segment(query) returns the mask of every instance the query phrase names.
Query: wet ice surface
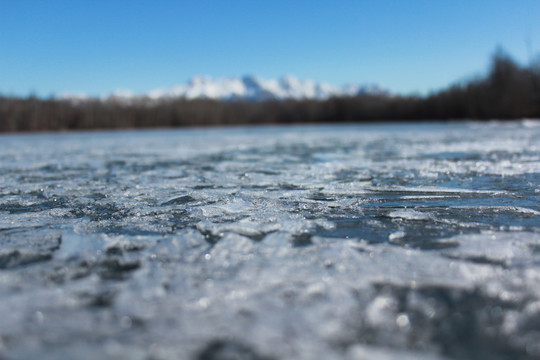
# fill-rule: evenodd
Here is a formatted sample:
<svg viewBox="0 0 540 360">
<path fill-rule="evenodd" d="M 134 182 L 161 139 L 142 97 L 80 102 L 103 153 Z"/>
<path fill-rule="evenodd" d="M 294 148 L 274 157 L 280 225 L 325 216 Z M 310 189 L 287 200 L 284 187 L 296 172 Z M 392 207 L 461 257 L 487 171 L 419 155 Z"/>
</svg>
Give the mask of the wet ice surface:
<svg viewBox="0 0 540 360">
<path fill-rule="evenodd" d="M 540 128 L 532 121 L 509 124 L 480 124 L 284 127 L 0 136 L 0 358 L 15 359 L 41 358 L 180 359 L 535 359 L 540 357 Z"/>
</svg>

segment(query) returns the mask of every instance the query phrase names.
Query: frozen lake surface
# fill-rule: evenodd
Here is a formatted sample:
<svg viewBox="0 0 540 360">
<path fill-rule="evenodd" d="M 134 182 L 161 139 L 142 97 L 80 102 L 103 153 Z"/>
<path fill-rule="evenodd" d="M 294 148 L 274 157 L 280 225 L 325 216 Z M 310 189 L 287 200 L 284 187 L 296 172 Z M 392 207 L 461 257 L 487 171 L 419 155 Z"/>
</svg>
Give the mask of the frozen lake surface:
<svg viewBox="0 0 540 360">
<path fill-rule="evenodd" d="M 540 122 L 523 121 L 510 124 L 500 123 L 312 126 L 71 133 L 0 136 L 0 359 L 13 359 L 397 359 L 540 359 Z"/>
</svg>

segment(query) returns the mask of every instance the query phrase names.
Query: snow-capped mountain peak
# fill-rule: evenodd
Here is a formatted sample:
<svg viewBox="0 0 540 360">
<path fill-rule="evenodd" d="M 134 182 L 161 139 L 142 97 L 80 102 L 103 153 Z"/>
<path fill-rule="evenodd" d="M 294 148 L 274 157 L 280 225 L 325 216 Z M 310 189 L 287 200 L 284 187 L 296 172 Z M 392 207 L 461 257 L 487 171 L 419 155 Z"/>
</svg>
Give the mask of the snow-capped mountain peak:
<svg viewBox="0 0 540 360">
<path fill-rule="evenodd" d="M 205 75 L 194 75 L 187 83 L 169 88 L 155 89 L 143 94 L 137 94 L 127 91 L 118 91 L 103 99 L 111 98 L 129 100 L 140 98 L 146 98 L 157 100 L 178 98 L 193 99 L 212 99 L 229 101 L 234 100 L 261 101 L 267 100 L 306 99 L 325 99 L 335 96 L 354 96 L 364 94 L 389 95 L 388 91 L 379 85 L 362 85 L 352 84 L 341 87 L 337 87 L 329 84 L 316 82 L 312 80 L 303 80 L 291 75 L 286 75 L 279 79 L 264 79 L 254 76 L 248 75 L 241 77 L 232 77 L 215 79 Z M 70 96 L 60 96 L 65 98 Z"/>
</svg>

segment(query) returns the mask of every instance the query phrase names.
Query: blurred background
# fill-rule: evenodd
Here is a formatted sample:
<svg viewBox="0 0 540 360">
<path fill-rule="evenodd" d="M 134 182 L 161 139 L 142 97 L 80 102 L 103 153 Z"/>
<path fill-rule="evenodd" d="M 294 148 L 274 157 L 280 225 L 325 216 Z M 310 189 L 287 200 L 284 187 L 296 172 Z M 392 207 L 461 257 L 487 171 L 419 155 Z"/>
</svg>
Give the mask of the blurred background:
<svg viewBox="0 0 540 360">
<path fill-rule="evenodd" d="M 439 2 L 416 0 L 405 3 L 394 1 L 275 1 L 271 2 L 167 1 L 80 1 L 54 0 L 45 2 L 22 0 L 0 3 L 0 127 L 2 131 L 264 123 L 310 123 L 344 121 L 519 118 L 540 116 L 539 94 L 540 2 L 531 0 L 477 2 L 463 1 Z"/>
</svg>

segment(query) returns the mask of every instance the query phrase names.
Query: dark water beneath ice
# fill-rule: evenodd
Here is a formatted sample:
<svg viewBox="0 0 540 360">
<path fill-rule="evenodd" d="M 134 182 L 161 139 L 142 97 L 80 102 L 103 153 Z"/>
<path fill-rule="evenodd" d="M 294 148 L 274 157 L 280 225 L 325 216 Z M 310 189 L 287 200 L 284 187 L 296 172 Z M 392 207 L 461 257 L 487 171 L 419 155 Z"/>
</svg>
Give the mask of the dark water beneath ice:
<svg viewBox="0 0 540 360">
<path fill-rule="evenodd" d="M 16 135 L 0 135 L 0 359 L 112 358 L 116 359 L 540 359 L 540 122 L 523 121 L 512 123 L 361 125 L 166 130 Z"/>
</svg>

